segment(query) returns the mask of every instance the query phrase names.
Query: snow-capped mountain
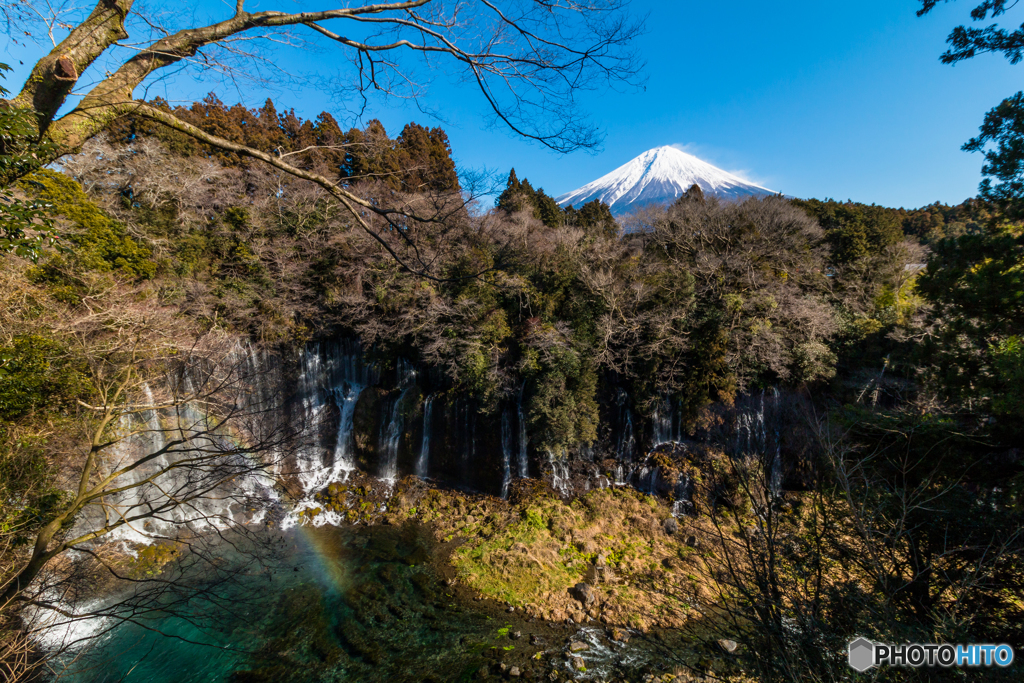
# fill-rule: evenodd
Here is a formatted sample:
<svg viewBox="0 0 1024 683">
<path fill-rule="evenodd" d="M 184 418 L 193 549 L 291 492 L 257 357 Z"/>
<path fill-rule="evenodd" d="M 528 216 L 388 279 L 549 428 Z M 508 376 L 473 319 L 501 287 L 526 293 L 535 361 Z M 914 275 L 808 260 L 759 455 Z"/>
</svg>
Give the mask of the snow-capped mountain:
<svg viewBox="0 0 1024 683">
<path fill-rule="evenodd" d="M 556 198 L 561 206 L 572 205 L 578 207 L 596 199 L 610 205 L 613 214 L 620 215 L 645 204 L 660 203 L 671 203 L 694 184 L 700 186 L 704 193 L 727 199 L 740 199 L 750 196 L 776 194 L 771 190 L 753 184 L 673 147 L 663 146 L 649 150 L 608 174 L 574 191 Z"/>
</svg>

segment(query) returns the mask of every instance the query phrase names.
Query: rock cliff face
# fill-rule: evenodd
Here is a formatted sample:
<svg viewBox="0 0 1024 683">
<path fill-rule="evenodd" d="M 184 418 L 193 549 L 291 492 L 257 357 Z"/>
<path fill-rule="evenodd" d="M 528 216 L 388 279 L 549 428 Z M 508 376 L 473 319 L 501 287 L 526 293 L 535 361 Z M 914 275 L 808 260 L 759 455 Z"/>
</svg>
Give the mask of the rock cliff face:
<svg viewBox="0 0 1024 683">
<path fill-rule="evenodd" d="M 676 501 L 679 515 L 693 511 L 693 478 L 699 465 L 696 453 L 707 446 L 736 457 L 754 456 L 761 460 L 778 490 L 786 473 L 786 451 L 783 434 L 787 431 L 784 399 L 772 391 L 744 398 L 731 408 L 718 411 L 716 426 L 688 439 L 675 406 L 666 399 L 648 416 L 639 415 L 625 390 L 608 384 L 600 393 L 602 422 L 597 443 L 581 444 L 561 455 L 539 451 L 531 444 L 527 418 L 522 409 L 522 398 L 532 390 L 528 384 L 493 412 L 485 412 L 476 401 L 437 381 L 429 370 L 397 357 L 386 370 L 369 363 L 356 342 L 317 345 L 305 351 L 297 391 L 290 399 L 293 413 L 305 412 L 305 420 L 318 420 L 316 435 L 298 469 L 321 469 L 323 476 L 304 475 L 302 495 L 312 496 L 353 468 L 390 483 L 411 474 L 452 487 L 507 497 L 513 482 L 526 477 L 543 479 L 562 495 L 571 496 L 597 488 L 629 485 L 653 495 Z M 283 376 L 276 380 L 286 387 L 290 382 Z"/>
<path fill-rule="evenodd" d="M 688 438 L 676 407 L 666 398 L 646 417 L 636 411 L 628 394 L 609 379 L 599 392 L 602 421 L 596 443 L 578 445 L 558 455 L 534 447 L 522 402 L 532 389 L 528 383 L 494 410 L 487 412 L 474 400 L 437 380 L 437 375 L 401 357 L 372 363 L 356 341 L 347 340 L 314 344 L 290 359 L 240 347 L 238 362 L 255 369 L 250 399 L 283 417 L 302 439 L 274 469 L 278 482 L 256 481 L 245 483 L 253 496 L 273 497 L 284 491 L 281 507 L 296 521 L 320 505 L 317 497 L 335 483 L 375 480 L 387 488 L 411 474 L 446 487 L 508 498 L 522 479 L 544 483 L 566 498 L 596 489 L 628 486 L 671 502 L 676 515 L 693 514 L 706 503 L 694 490 L 709 457 L 756 458 L 777 492 L 793 470 L 783 434 L 789 433 L 784 401 L 773 391 L 745 398 L 715 414 L 712 427 Z M 245 511 L 238 504 L 221 512 L 221 519 L 246 519 Z M 152 410 L 138 419 L 151 422 L 165 419 Z M 341 522 L 328 514 L 316 516 L 316 524 Z M 723 490 L 714 494 L 728 504 L 729 492 Z"/>
</svg>

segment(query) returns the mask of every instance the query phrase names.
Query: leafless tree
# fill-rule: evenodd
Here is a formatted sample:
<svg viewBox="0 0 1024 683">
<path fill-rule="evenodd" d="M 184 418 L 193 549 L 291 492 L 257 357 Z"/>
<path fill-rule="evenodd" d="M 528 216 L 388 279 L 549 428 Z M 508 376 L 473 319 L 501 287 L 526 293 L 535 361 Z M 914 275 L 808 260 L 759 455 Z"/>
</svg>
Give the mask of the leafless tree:
<svg viewBox="0 0 1024 683">
<path fill-rule="evenodd" d="M 84 618 L 104 618 L 107 628 L 198 599 L 220 604 L 234 571 L 263 562 L 259 547 L 266 541 L 248 532 L 275 503 L 275 477 L 287 474 L 288 453 L 302 444 L 304 424 L 289 423 L 278 403 L 260 383 L 266 369 L 232 336 L 213 331 L 202 333 L 150 300 L 125 305 L 119 292 L 96 293 L 79 311 L 51 320 L 53 331 L 63 338 L 88 382 L 75 421 L 78 431 L 51 442 L 60 487 L 69 493 L 58 499 L 36 528 L 4 528 L 0 544 L 29 534 L 29 546 L 11 547 L 3 556 L 0 578 L 0 616 L 7 621 L 18 613 L 35 629 L 57 629 Z M 139 577 L 128 557 L 113 550 L 118 540 L 138 548 L 149 546 L 158 556 L 147 560 L 156 571 Z M 75 608 L 84 600 L 95 600 L 106 592 L 116 596 L 99 607 Z M 217 559 L 228 546 L 239 560 L 229 566 Z M 18 642 L 4 643 L 17 665 Z M 5 627 L 3 635 L 13 637 L 16 631 Z"/>
<path fill-rule="evenodd" d="M 630 45 L 642 27 L 626 15 L 628 0 L 407 0 L 296 12 L 264 11 L 249 13 L 239 0 L 231 17 L 202 26 L 180 21 L 167 6 L 150 6 L 145 13 L 131 0 L 102 0 L 85 16 L 66 6 L 29 2 L 4 3 L 11 28 L 34 22 L 52 39 L 53 49 L 36 63 L 22 90 L 6 105 L 33 111 L 39 138 L 51 142 L 46 161 L 75 152 L 121 116 L 143 116 L 217 148 L 262 161 L 281 172 L 318 184 L 348 211 L 355 222 L 376 239 L 392 257 L 409 264 L 410 255 L 399 253 L 368 217 L 377 216 L 390 231 L 405 235 L 408 221 L 425 208 L 402 203 L 382 205 L 352 192 L 331 176 L 299 167 L 276 151 L 250 148 L 211 134 L 133 96 L 136 91 L 174 69 L 199 67 L 259 78 L 258 59 L 276 46 L 304 44 L 293 31 L 300 30 L 351 58 L 352 90 L 359 99 L 374 94 L 417 99 L 426 87 L 414 67 L 457 73 L 468 86 L 477 90 L 494 120 L 519 135 L 561 152 L 596 146 L 600 136 L 585 120 L 576 100 L 578 92 L 608 83 L 631 83 L 640 66 Z"/>
<path fill-rule="evenodd" d="M 695 638 L 735 642 L 739 647 L 730 654 L 721 649 L 717 674 L 728 674 L 728 661 L 738 662 L 763 681 L 837 681 L 849 679 L 844 647 L 859 635 L 883 642 L 979 642 L 1013 633 L 1006 593 L 1012 592 L 1022 547 L 1021 530 L 1005 525 L 1014 515 L 997 493 L 978 498 L 967 520 L 963 506 L 965 477 L 950 477 L 951 465 L 940 447 L 929 448 L 927 438 L 912 428 L 886 429 L 890 441 L 866 438 L 813 411 L 809 402 L 797 402 L 805 413 L 807 437 L 815 443 L 814 482 L 808 491 L 773 497 L 770 478 L 757 460 L 740 454 L 713 458 L 703 466 L 698 509 L 711 523 L 697 541 L 697 554 L 711 580 L 696 594 L 679 596 L 705 616 L 687 626 Z M 895 680 L 1013 680 L 1011 672 L 972 672 L 934 669 L 881 671 Z M 925 446 L 909 447 L 921 438 Z"/>
</svg>

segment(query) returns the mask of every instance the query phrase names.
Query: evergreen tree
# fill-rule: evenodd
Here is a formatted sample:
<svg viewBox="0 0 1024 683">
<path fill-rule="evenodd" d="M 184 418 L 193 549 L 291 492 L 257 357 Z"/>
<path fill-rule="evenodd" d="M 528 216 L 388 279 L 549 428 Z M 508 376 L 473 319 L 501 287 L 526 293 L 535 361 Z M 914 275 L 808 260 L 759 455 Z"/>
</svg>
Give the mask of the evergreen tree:
<svg viewBox="0 0 1024 683">
<path fill-rule="evenodd" d="M 534 194 L 534 204 L 536 209 L 535 213 L 545 226 L 552 228 L 560 227 L 564 222 L 565 218 L 563 210 L 552 197 L 548 196 L 542 189 L 538 189 Z"/>
<path fill-rule="evenodd" d="M 826 239 L 831 248 L 832 260 L 834 264 L 848 264 L 873 256 L 878 256 L 888 247 L 899 243 L 903 238 L 902 218 L 897 211 L 876 205 L 867 205 L 850 202 L 842 203 L 831 200 L 794 200 L 795 204 L 805 210 L 816 219 L 825 231 Z"/>
<path fill-rule="evenodd" d="M 619 227 L 608 205 L 597 199 L 584 204 L 578 211 L 571 206 L 565 207 L 565 222 L 570 225 L 575 225 L 584 229 L 590 234 L 601 235 L 611 238 L 618 236 Z"/>
<path fill-rule="evenodd" d="M 1005 100 L 987 113 L 979 136 L 968 141 L 963 147 L 964 151 L 984 152 L 986 162 L 981 170 L 986 177 L 979 186 L 979 197 L 999 204 L 1012 218 L 1024 216 L 1024 92 L 1019 92 Z M 984 53 L 1001 53 L 1013 64 L 1018 64 L 1024 56 L 1024 25 L 1012 31 L 1000 28 L 996 23 L 983 28 L 977 28 L 961 25 L 954 28 L 947 37 L 949 49 L 939 57 L 944 64 L 955 64 Z M 1018 3 L 1008 0 L 984 0 L 970 11 L 972 21 L 984 21 L 997 18 L 1005 14 Z M 938 4 L 938 0 L 920 0 L 921 6 L 917 16 L 927 14 Z M 985 150 L 993 142 L 996 148 Z"/>
<path fill-rule="evenodd" d="M 919 280 L 918 289 L 932 305 L 931 317 L 937 332 L 928 338 L 926 349 L 941 390 L 949 398 L 1008 419 L 1000 429 L 1020 435 L 1024 421 L 1024 231 L 1018 226 L 991 227 L 984 233 L 944 239 L 936 243 L 926 271 Z"/>
</svg>

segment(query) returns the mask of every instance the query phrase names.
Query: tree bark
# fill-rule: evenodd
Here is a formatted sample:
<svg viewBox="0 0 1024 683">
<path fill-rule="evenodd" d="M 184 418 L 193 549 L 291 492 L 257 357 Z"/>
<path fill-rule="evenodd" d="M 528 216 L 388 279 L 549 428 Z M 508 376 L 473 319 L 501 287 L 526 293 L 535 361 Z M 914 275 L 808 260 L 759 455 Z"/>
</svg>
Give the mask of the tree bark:
<svg viewBox="0 0 1024 683">
<path fill-rule="evenodd" d="M 129 37 L 124 25 L 125 19 L 135 0 L 100 0 L 87 19 L 71 30 L 70 34 L 47 55 L 37 62 L 19 94 L 10 104 L 17 108 L 30 108 L 36 113 L 40 136 L 45 133 L 79 77 L 99 56 L 117 41 Z"/>
</svg>

